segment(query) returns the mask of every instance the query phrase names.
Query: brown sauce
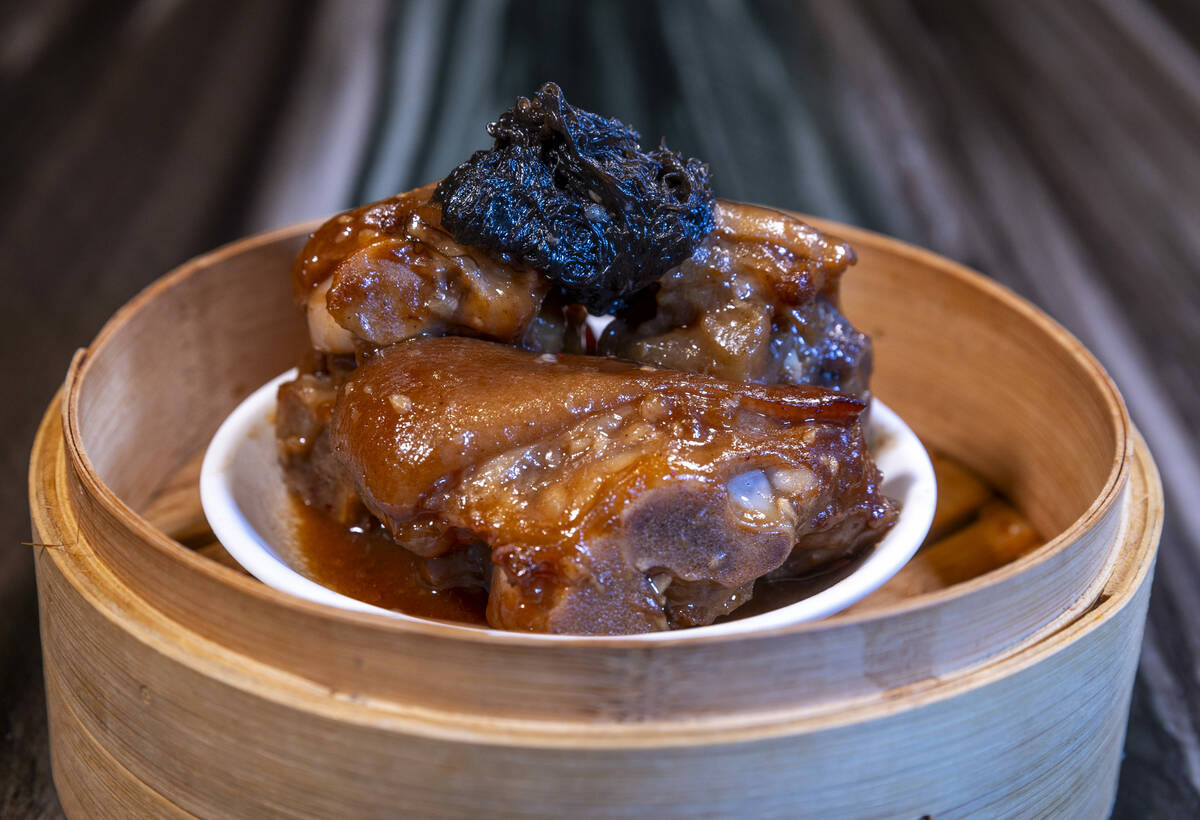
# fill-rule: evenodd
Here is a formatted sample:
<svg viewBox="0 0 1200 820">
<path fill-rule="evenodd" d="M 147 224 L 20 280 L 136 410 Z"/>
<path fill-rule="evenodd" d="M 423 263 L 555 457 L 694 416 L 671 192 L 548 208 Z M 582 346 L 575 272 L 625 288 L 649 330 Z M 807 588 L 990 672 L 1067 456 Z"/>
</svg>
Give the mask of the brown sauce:
<svg viewBox="0 0 1200 820">
<path fill-rule="evenodd" d="M 433 589 L 424 579 L 420 558 L 397 544 L 381 531 L 353 532 L 293 498 L 300 548 L 307 573 L 313 580 L 342 594 L 367 603 L 419 617 L 485 626 L 487 592 L 478 588 Z"/>
<path fill-rule="evenodd" d="M 414 616 L 486 627 L 487 592 L 478 588 L 432 589 L 421 570 L 421 558 L 394 543 L 383 531 L 352 532 L 294 499 L 300 546 L 307 574 L 317 582 L 347 596 Z M 1026 518 L 976 475 L 943 454 L 933 454 L 938 484 L 938 506 L 934 531 L 908 566 L 876 595 L 885 598 L 917 594 L 968 580 L 1024 555 L 1044 541 Z M 869 552 L 808 577 L 759 582 L 752 600 L 721 621 L 748 617 L 799 601 L 828 587 L 847 576 L 868 557 Z"/>
</svg>

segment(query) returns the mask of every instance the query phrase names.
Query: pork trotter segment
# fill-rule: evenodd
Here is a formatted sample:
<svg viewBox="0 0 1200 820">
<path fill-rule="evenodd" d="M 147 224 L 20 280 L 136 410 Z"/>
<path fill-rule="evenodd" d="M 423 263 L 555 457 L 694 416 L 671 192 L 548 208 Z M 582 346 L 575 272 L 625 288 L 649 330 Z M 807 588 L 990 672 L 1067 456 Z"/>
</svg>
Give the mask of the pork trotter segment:
<svg viewBox="0 0 1200 820">
<path fill-rule="evenodd" d="M 419 338 L 381 350 L 363 363 L 342 386 L 330 426 L 333 449 L 367 507 L 403 545 L 429 558 L 484 542 L 494 562 L 487 620 L 496 628 L 558 633 L 623 634 L 707 624 L 750 599 L 755 579 L 793 565 L 812 565 L 792 553 L 799 549 L 831 561 L 855 553 L 880 539 L 896 516 L 893 504 L 878 492 L 879 473 L 868 455 L 859 421 L 865 403 L 847 394 L 811 387 L 742 384 L 599 357 L 535 354 L 479 339 Z"/>
</svg>

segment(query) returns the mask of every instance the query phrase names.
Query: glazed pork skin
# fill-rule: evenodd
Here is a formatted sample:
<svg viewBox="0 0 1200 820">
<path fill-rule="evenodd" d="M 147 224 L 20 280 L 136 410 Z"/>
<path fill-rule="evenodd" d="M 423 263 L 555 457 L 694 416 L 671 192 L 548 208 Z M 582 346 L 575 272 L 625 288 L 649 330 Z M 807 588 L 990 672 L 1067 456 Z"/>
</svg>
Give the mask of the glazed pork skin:
<svg viewBox="0 0 1200 820">
<path fill-rule="evenodd" d="M 441 207 L 431 201 L 432 184 L 334 216 L 311 235 L 297 260 L 292 275 L 294 296 L 306 311 L 313 348 L 322 353 L 345 354 L 386 345 L 420 335 L 466 335 L 483 337 L 536 349 L 561 349 L 561 307 L 553 303 L 542 310 L 550 285 L 538 272 L 478 249 L 463 247 L 441 228 Z"/>
<path fill-rule="evenodd" d="M 280 459 L 287 485 L 302 501 L 347 526 L 362 524 L 365 513 L 355 490 L 332 455 L 327 426 L 338 389 L 355 366 L 358 357 L 380 347 L 420 335 L 460 334 L 490 338 L 538 351 L 560 351 L 579 335 L 566 338 L 567 324 L 561 303 L 548 295 L 549 283 L 537 273 L 480 250 L 462 247 L 440 227 L 440 206 L 430 201 L 433 184 L 340 214 L 326 221 L 309 237 L 292 270 L 293 293 L 308 321 L 311 348 L 300 361 L 298 378 L 279 387 L 276 429 Z"/>
<path fill-rule="evenodd" d="M 357 491 L 341 463 L 334 455 L 329 433 L 329 423 L 340 387 L 358 364 L 353 356 L 325 354 L 310 351 L 301 359 L 298 377 L 283 384 L 278 388 L 275 418 L 275 434 L 279 460 L 287 488 L 306 504 L 346 527 L 361 526 L 369 522 L 370 518 L 357 495 Z"/>
<path fill-rule="evenodd" d="M 367 507 L 403 545 L 429 558 L 482 541 L 490 547 L 494 568 L 487 617 L 493 627 L 538 632 L 624 634 L 710 623 L 750 598 L 754 580 L 785 565 L 799 541 L 823 556 L 844 556 L 879 540 L 895 518 L 894 506 L 878 492 L 879 473 L 868 457 L 858 419 L 864 402 L 842 394 L 814 388 L 744 385 L 596 357 L 537 355 L 483 341 L 452 337 L 415 339 L 377 352 L 348 377 L 334 408 L 330 431 L 334 451 Z"/>
<path fill-rule="evenodd" d="M 856 260 L 851 247 L 786 213 L 750 205 L 719 202 L 714 212 L 716 226 L 688 259 L 662 276 L 655 292 L 641 296 L 610 324 L 601 343 L 601 351 L 640 362 L 737 381 L 788 384 L 814 384 L 867 398 L 872 359 L 869 337 L 855 329 L 838 309 L 838 287 L 843 271 Z"/>
</svg>

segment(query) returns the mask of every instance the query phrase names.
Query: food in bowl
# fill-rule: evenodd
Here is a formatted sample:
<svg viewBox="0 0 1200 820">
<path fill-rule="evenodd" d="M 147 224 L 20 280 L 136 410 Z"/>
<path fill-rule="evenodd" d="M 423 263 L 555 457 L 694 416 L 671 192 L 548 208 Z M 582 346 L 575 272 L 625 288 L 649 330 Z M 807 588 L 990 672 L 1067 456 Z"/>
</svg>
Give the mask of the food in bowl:
<svg viewBox="0 0 1200 820">
<path fill-rule="evenodd" d="M 487 544 L 493 570 L 476 582 L 491 585 L 486 619 L 498 628 L 551 632 L 639 632 L 712 623 L 752 597 L 754 581 L 774 571 L 801 571 L 814 563 L 852 556 L 887 528 L 894 511 L 878 489 L 857 418 L 866 404 L 852 396 L 819 389 L 738 383 L 595 356 L 537 354 L 483 340 L 445 337 L 416 339 L 384 349 L 356 369 L 343 386 L 330 426 L 332 446 L 368 511 L 413 552 L 433 559 Z"/>
<path fill-rule="evenodd" d="M 297 261 L 293 282 L 308 319 L 311 344 L 296 378 L 280 387 L 276 431 L 288 485 L 304 503 L 349 529 L 379 531 L 416 556 L 425 583 L 435 588 L 475 587 L 487 591 L 487 622 L 497 629 L 619 635 L 710 624 L 748 602 L 763 579 L 805 576 L 850 561 L 876 544 L 897 519 L 896 505 L 879 491 L 880 476 L 864 440 L 861 421 L 869 403 L 870 341 L 839 312 L 837 281 L 855 257 L 850 247 L 784 213 L 714 200 L 705 165 L 662 147 L 643 153 L 636 133 L 619 122 L 571 107 L 550 83 L 503 114 L 489 129 L 496 141 L 437 183 L 336 216 L 314 232 Z M 614 317 L 597 341 L 589 318 L 604 313 Z"/>
</svg>

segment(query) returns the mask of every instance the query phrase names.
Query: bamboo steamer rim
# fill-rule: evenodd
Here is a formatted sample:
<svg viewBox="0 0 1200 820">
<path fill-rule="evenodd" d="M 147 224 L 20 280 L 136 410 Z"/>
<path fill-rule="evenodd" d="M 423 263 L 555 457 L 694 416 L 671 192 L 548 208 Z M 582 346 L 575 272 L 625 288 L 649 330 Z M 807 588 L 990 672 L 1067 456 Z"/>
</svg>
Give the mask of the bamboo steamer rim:
<svg viewBox="0 0 1200 820">
<path fill-rule="evenodd" d="M 232 242 L 190 260 L 148 285 L 109 319 L 89 346 L 76 352 L 67 375 L 61 413 L 68 461 L 87 492 L 135 535 L 189 571 L 199 573 L 267 603 L 359 627 L 467 643 L 530 647 L 564 646 L 659 651 L 732 641 L 743 642 L 821 630 L 830 625 L 851 625 L 934 607 L 1007 581 L 1031 566 L 1061 552 L 1108 513 L 1118 499 L 1128 479 L 1134 440 L 1131 421 L 1120 393 L 1100 363 L 1067 329 L 1010 289 L 965 266 L 934 253 L 875 232 L 801 214 L 796 215 L 826 232 L 906 258 L 921 266 L 930 267 L 982 291 L 1048 333 L 1085 369 L 1095 374 L 1114 429 L 1117 447 L 1104 487 L 1082 515 L 1051 540 L 1016 561 L 971 580 L 869 612 L 835 615 L 823 620 L 766 629 L 749 634 L 713 635 L 682 630 L 670 640 L 651 645 L 622 636 L 543 635 L 463 627 L 431 621 L 404 621 L 377 614 L 333 608 L 288 595 L 191 551 L 153 526 L 113 492 L 96 471 L 87 452 L 78 421 L 81 396 L 87 385 L 92 363 L 129 318 L 161 294 L 205 268 L 252 249 L 309 234 L 325 220 L 308 221 Z"/>
</svg>

